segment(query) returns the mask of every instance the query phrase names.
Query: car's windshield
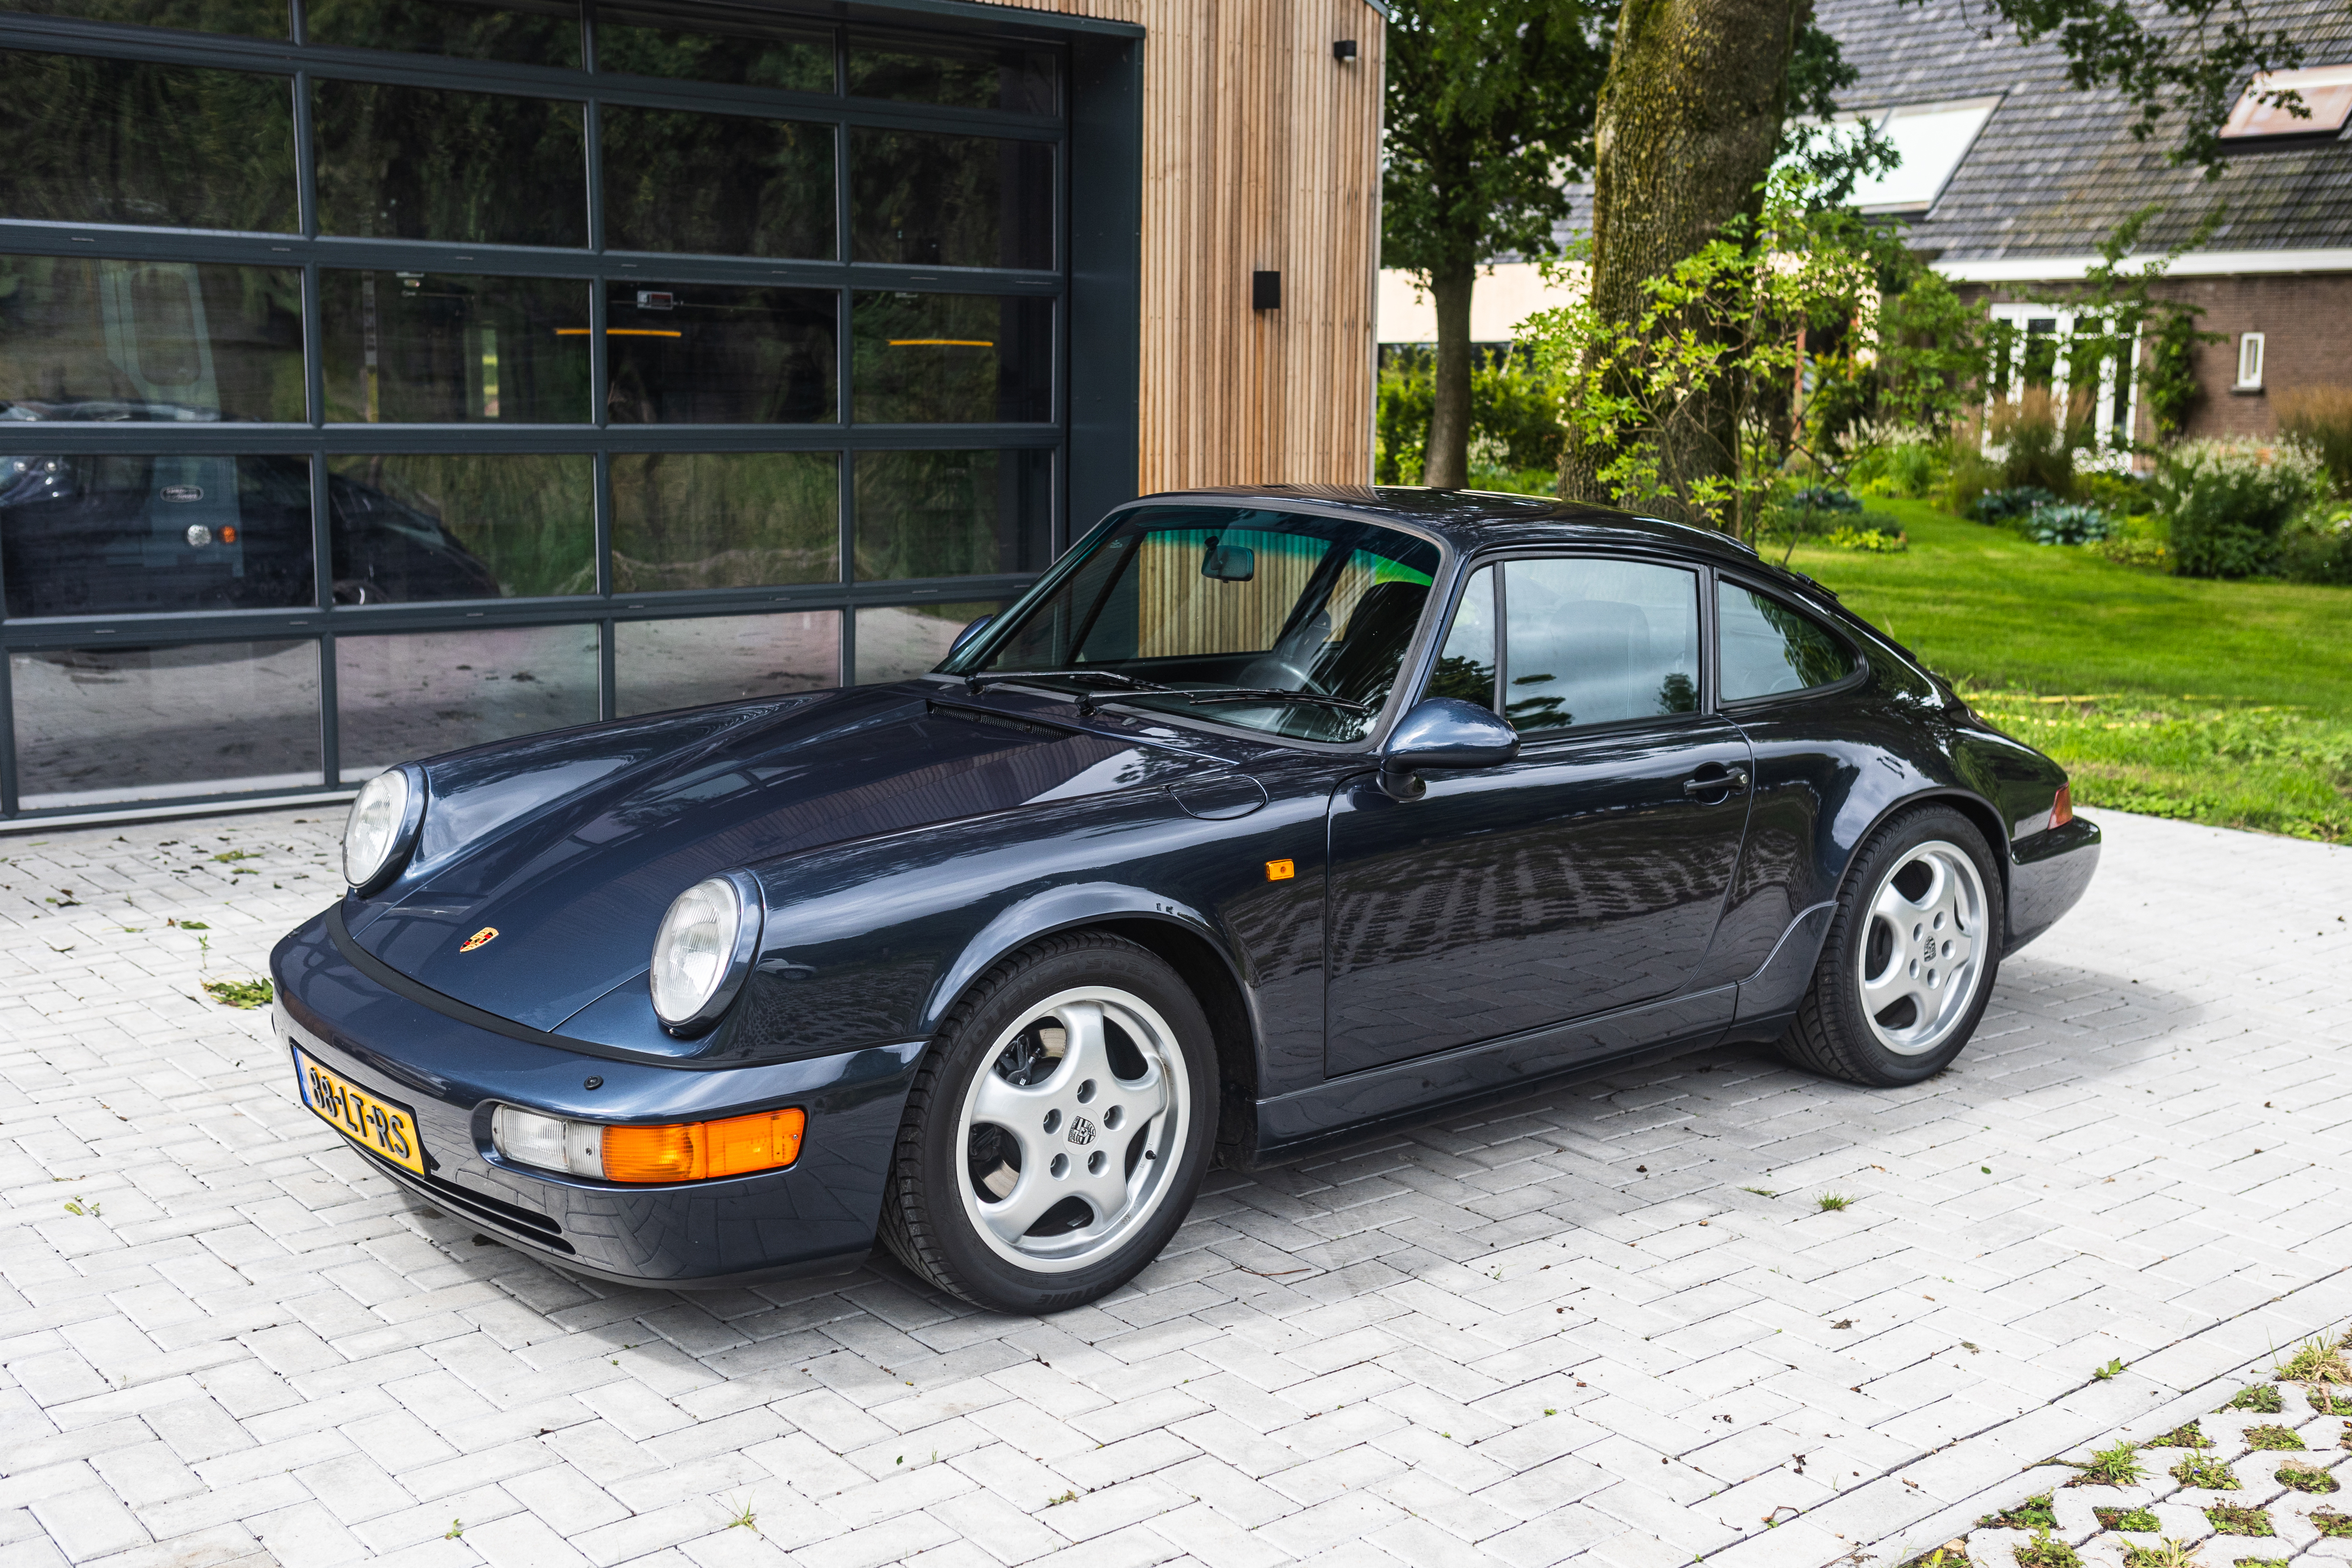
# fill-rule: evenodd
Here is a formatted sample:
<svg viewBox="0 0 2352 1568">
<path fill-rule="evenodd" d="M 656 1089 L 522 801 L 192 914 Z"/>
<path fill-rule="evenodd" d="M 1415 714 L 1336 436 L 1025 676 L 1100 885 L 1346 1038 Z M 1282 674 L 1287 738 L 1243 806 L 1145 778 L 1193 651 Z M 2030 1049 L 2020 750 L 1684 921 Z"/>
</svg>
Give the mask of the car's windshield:
<svg viewBox="0 0 2352 1568">
<path fill-rule="evenodd" d="M 1011 679 L 1086 694 L 1090 699 L 1180 712 L 1302 739 L 1346 743 L 1364 737 L 1393 685 L 1441 559 L 1435 544 L 1373 523 L 1263 509 L 1172 506 L 1139 507 L 1118 517 L 1045 592 L 1002 626 L 992 626 L 940 666 L 941 672 L 980 681 Z"/>
</svg>

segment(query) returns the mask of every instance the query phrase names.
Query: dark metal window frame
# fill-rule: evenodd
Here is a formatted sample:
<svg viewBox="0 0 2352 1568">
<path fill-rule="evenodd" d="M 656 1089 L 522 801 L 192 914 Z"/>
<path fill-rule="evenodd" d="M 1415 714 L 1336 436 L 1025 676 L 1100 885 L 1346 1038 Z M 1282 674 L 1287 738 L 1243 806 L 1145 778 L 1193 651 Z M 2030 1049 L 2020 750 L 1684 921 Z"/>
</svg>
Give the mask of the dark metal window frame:
<svg viewBox="0 0 2352 1568">
<path fill-rule="evenodd" d="M 340 772 L 335 648 L 337 636 L 560 624 L 598 626 L 601 716 L 615 716 L 614 632 L 618 622 L 824 610 L 841 613 L 840 679 L 855 679 L 857 609 L 1012 598 L 1034 573 L 865 582 L 855 579 L 855 457 L 859 451 L 980 449 L 1052 451 L 1052 549 L 1056 554 L 1107 508 L 1134 496 L 1137 483 L 1142 28 L 1124 24 L 938 0 L 874 0 L 874 4 L 796 6 L 793 18 L 835 26 L 837 62 L 850 25 L 968 38 L 978 33 L 1061 47 L 1063 113 L 1036 116 L 595 72 L 593 30 L 583 13 L 583 68 L 535 67 L 0 13 L 0 47 L 283 75 L 291 92 L 301 229 L 291 235 L 0 220 L 0 253 L 294 267 L 302 272 L 308 423 L 49 425 L 40 431 L 45 452 L 303 455 L 311 461 L 315 601 L 300 608 L 0 620 L 0 653 L 294 639 L 318 647 L 323 784 L 294 794 L 347 795 Z M 588 422 L 553 425 L 325 423 L 320 273 L 348 268 L 575 278 L 591 287 L 590 385 L 605 384 L 604 286 L 629 279 L 836 289 L 839 422 L 801 425 L 612 424 L 598 399 Z M 311 118 L 312 79 L 365 81 L 565 99 L 584 104 L 586 247 L 535 247 L 320 235 Z M 333 606 L 326 458 L 369 454 L 586 454 L 593 456 L 596 593 L 559 598 Z M 836 259 L 821 261 L 604 250 L 599 105 L 611 104 L 820 121 L 835 125 Z M 834 452 L 839 461 L 839 578 L 819 584 L 615 594 L 611 588 L 611 457 L 625 452 Z M 1054 269 L 928 267 L 850 261 L 848 131 L 857 127 L 962 132 L 1053 142 L 1056 149 Z M 862 424 L 854 421 L 849 382 L 853 292 L 870 289 L 1054 298 L 1051 418 L 1043 423 Z M 288 797 L 288 790 L 249 791 L 20 811 L 11 667 L 0 657 L 0 821 L 127 816 Z"/>
</svg>

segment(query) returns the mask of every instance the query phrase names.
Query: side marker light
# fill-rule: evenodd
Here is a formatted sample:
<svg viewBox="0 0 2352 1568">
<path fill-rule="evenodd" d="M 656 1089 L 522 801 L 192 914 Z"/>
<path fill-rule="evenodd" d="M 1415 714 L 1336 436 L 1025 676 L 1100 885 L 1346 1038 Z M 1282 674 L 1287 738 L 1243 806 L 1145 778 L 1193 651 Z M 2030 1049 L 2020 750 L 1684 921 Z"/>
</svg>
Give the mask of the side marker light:
<svg viewBox="0 0 2352 1568">
<path fill-rule="evenodd" d="M 2053 829 L 2070 823 L 2074 819 L 2071 799 L 2071 785 L 2062 783 L 2056 793 L 2051 813 L 2049 826 Z"/>
<path fill-rule="evenodd" d="M 1265 863 L 1267 881 L 1281 881 L 1293 879 L 1296 873 L 1294 862 L 1289 859 L 1269 860 Z"/>
</svg>

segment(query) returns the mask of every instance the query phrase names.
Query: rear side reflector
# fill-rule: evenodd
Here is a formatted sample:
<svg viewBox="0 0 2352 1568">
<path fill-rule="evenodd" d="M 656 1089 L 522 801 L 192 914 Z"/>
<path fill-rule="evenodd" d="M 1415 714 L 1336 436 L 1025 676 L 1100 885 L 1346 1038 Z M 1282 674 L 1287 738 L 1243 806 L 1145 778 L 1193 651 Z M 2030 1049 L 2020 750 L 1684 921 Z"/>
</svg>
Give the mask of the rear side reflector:
<svg viewBox="0 0 2352 1568">
<path fill-rule="evenodd" d="M 2054 828 L 2069 824 L 2074 819 L 2071 800 L 2071 785 L 2062 784 L 2057 790 L 2051 813 L 2049 826 Z"/>
</svg>

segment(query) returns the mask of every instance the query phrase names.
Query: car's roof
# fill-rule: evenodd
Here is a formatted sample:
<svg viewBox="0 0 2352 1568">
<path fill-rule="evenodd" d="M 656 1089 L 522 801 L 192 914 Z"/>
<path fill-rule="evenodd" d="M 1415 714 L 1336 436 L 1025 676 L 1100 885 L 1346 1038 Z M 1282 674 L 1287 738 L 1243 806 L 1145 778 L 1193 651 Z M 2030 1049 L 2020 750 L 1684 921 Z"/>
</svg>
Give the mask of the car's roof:
<svg viewBox="0 0 2352 1568">
<path fill-rule="evenodd" d="M 1487 548 L 1529 545 L 1614 543 L 1660 547 L 1753 570 L 1760 559 L 1753 549 L 1718 530 L 1559 499 L 1499 493 L 1409 486 L 1277 486 L 1202 487 L 1141 497 L 1142 504 L 1170 504 L 1199 499 L 1224 504 L 1256 502 L 1271 507 L 1307 501 L 1321 510 L 1342 510 L 1374 521 L 1390 520 L 1412 524 L 1437 534 L 1465 555 Z"/>
</svg>

